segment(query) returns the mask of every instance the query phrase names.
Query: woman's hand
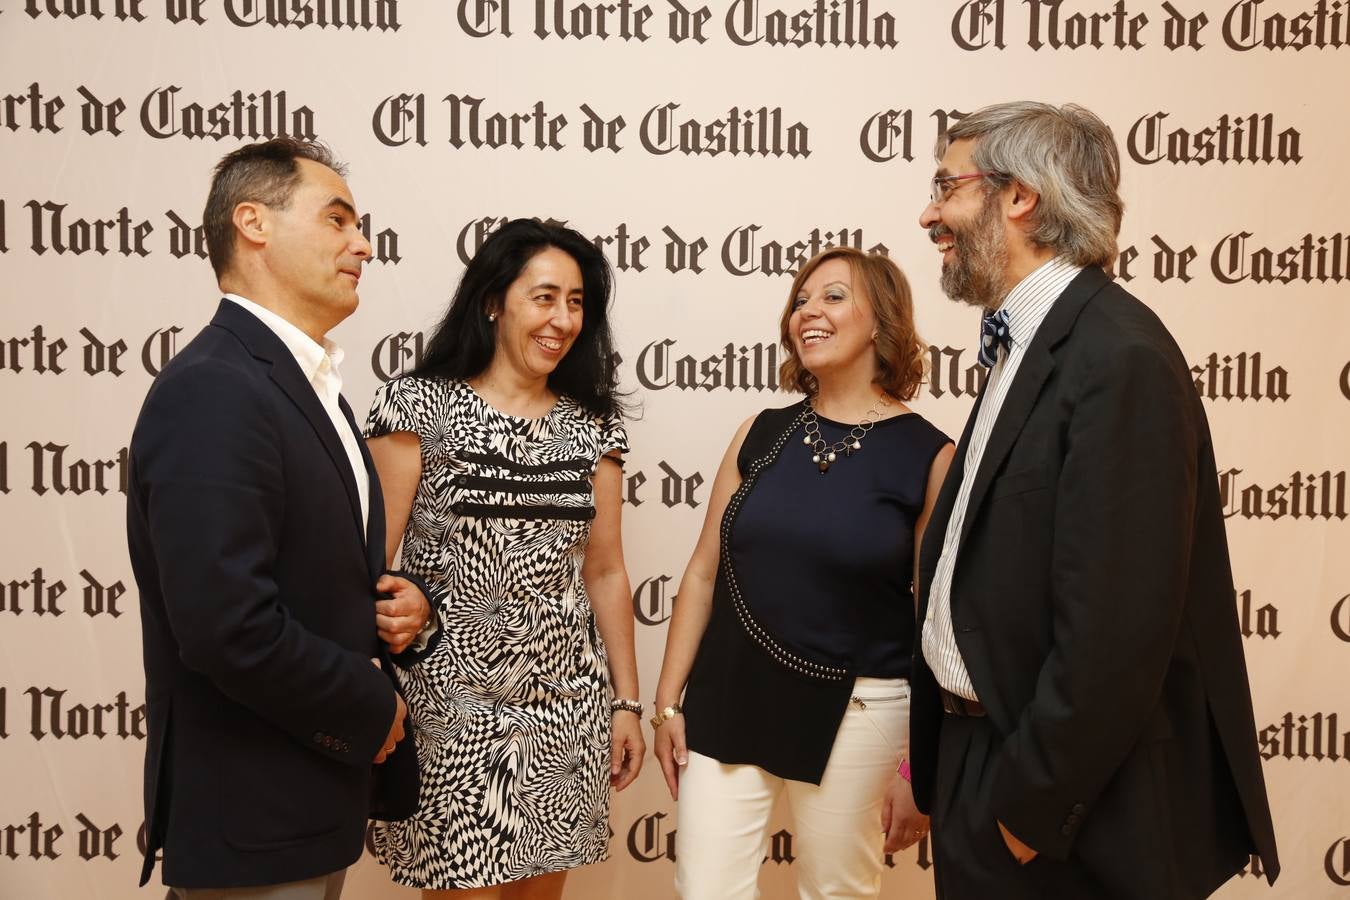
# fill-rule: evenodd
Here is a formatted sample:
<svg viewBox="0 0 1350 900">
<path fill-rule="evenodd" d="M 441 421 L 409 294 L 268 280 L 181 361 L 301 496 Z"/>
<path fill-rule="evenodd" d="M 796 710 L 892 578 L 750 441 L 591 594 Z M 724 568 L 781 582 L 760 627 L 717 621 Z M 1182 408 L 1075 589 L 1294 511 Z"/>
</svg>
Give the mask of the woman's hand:
<svg viewBox="0 0 1350 900">
<path fill-rule="evenodd" d="M 642 765 L 646 747 L 642 731 L 640 717 L 627 710 L 614 710 L 612 715 L 611 758 L 611 785 L 618 791 L 623 791 L 638 775 Z"/>
<path fill-rule="evenodd" d="M 919 812 L 914 801 L 911 785 L 897 773 L 892 778 L 883 802 L 881 825 L 885 834 L 884 851 L 889 854 L 908 848 L 929 832 L 930 823 L 929 817 Z"/>
<path fill-rule="evenodd" d="M 654 742 L 654 753 L 661 767 L 664 777 L 673 800 L 678 800 L 679 767 L 687 764 L 687 750 L 685 742 L 685 723 L 683 714 L 677 714 L 662 723 L 655 731 Z"/>
</svg>

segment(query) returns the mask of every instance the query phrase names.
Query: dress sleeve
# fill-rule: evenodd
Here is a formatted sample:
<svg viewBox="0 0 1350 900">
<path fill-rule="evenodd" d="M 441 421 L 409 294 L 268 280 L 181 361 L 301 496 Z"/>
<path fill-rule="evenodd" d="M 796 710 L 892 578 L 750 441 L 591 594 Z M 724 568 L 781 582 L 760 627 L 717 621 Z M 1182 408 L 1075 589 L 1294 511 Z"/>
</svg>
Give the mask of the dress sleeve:
<svg viewBox="0 0 1350 900">
<path fill-rule="evenodd" d="M 597 420 L 600 429 L 599 458 L 617 453 L 616 460 L 623 464 L 623 457 L 630 449 L 626 429 L 621 414 L 617 411 Z"/>
<path fill-rule="evenodd" d="M 383 384 L 377 389 L 368 415 L 364 433 L 365 438 L 379 437 L 395 432 L 407 432 L 419 434 L 418 410 L 420 405 L 421 381 L 408 377 L 400 377 Z"/>
</svg>

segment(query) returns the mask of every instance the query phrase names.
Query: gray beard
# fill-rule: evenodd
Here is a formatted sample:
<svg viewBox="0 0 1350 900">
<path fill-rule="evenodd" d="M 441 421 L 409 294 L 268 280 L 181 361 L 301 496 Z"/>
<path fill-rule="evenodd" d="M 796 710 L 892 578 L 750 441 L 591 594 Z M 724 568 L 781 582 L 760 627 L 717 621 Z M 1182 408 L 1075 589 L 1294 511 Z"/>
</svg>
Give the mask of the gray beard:
<svg viewBox="0 0 1350 900">
<path fill-rule="evenodd" d="M 1009 258 L 1006 238 L 999 224 L 999 211 L 996 198 L 992 196 L 985 204 L 977 220 L 960 232 L 953 230 L 957 255 L 952 263 L 943 267 L 940 283 L 942 289 L 951 300 L 993 311 L 998 308 L 1007 294 L 1005 280 Z"/>
</svg>

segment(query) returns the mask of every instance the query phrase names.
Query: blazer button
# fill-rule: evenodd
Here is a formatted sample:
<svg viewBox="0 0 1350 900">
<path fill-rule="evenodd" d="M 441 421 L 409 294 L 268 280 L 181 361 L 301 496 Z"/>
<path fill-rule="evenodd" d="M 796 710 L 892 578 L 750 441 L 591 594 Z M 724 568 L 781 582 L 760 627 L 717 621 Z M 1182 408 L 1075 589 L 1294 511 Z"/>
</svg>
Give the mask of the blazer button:
<svg viewBox="0 0 1350 900">
<path fill-rule="evenodd" d="M 462 486 L 467 484 L 467 476 L 461 475 L 455 479 L 455 484 Z"/>
<path fill-rule="evenodd" d="M 1073 830 L 1071 826 L 1066 824 L 1060 830 L 1062 835 L 1067 837 L 1067 836 L 1071 835 L 1072 831 Z"/>
<path fill-rule="evenodd" d="M 321 744 L 325 735 L 321 732 L 316 732 L 313 736 L 313 741 L 318 744 Z"/>
<path fill-rule="evenodd" d="M 1081 816 L 1085 811 L 1085 805 L 1081 803 L 1077 803 L 1072 806 L 1071 813 Z"/>
<path fill-rule="evenodd" d="M 1070 814 L 1066 820 L 1069 825 L 1076 825 L 1079 821 L 1079 816 L 1075 814 Z"/>
</svg>

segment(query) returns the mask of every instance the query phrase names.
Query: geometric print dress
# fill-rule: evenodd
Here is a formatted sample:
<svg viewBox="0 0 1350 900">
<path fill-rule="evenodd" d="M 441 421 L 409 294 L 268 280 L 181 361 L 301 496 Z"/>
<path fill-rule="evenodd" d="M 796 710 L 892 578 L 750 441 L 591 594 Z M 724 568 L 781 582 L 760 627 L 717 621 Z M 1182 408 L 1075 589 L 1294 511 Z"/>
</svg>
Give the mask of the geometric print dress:
<svg viewBox="0 0 1350 900">
<path fill-rule="evenodd" d="M 610 687 L 607 659 L 581 575 L 594 507 L 591 477 L 605 453 L 629 450 L 621 417 L 598 418 L 564 395 L 543 419 L 508 416 L 489 405 L 465 381 L 403 376 L 380 387 L 367 420 L 367 437 L 405 430 L 419 436 L 422 471 L 403 541 L 402 568 L 423 577 L 442 597 L 439 613 L 443 636 L 429 657 L 398 674 L 410 711 L 421 774 L 420 810 L 407 821 L 374 824 L 374 847 L 398 884 L 427 889 L 484 887 L 599 862 L 608 858 Z"/>
</svg>

